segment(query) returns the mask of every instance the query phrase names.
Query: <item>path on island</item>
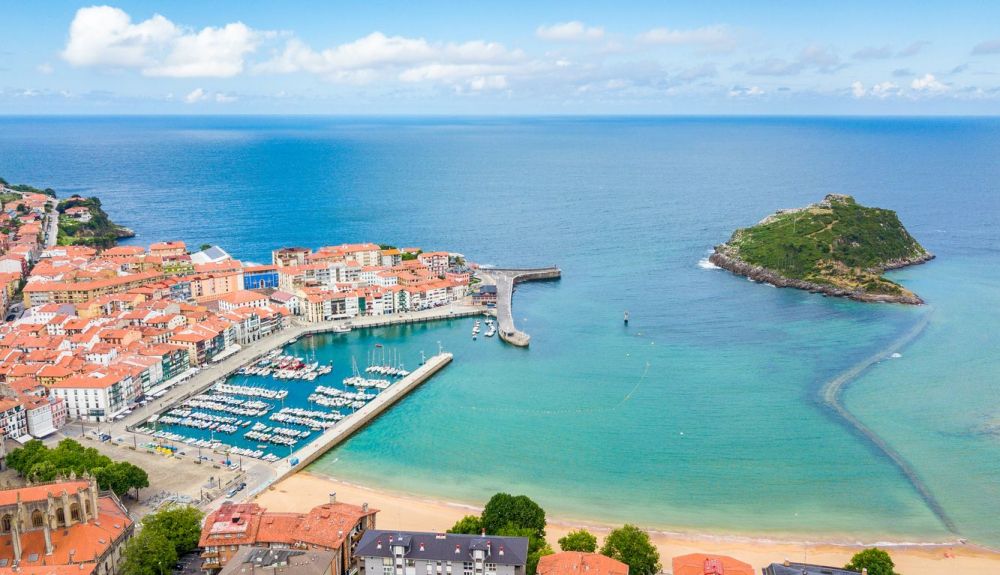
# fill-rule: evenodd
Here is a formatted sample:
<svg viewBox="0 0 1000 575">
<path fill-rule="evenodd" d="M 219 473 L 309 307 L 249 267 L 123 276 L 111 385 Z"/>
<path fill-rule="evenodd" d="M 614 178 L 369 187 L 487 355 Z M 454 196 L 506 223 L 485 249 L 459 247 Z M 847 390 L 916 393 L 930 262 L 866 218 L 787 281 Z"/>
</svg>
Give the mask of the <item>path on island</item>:
<svg viewBox="0 0 1000 575">
<path fill-rule="evenodd" d="M 931 308 L 915 325 L 884 349 L 863 360 L 824 384 L 820 390 L 820 397 L 836 416 L 870 442 L 875 448 L 886 456 L 904 475 L 932 511 L 950 532 L 957 534 L 959 529 L 910 463 L 884 439 L 850 412 L 842 402 L 842 392 L 872 366 L 902 349 L 920 335 L 930 322 L 933 310 Z"/>
</svg>

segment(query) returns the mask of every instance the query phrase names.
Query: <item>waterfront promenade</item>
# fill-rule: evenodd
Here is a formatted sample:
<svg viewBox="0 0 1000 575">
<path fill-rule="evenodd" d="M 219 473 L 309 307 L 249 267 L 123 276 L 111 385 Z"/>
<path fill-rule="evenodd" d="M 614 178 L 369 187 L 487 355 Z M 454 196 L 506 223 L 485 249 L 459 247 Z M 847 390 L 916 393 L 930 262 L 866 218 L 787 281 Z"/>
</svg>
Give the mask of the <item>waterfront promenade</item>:
<svg viewBox="0 0 1000 575">
<path fill-rule="evenodd" d="M 517 329 L 512 316 L 512 298 L 515 285 L 527 281 L 559 279 L 562 271 L 557 267 L 553 266 L 548 268 L 516 269 L 507 269 L 493 268 L 482 270 L 482 274 L 486 276 L 497 285 L 497 300 L 496 311 L 499 327 L 499 334 L 502 340 L 510 344 L 520 347 L 527 347 L 530 342 L 530 336 L 526 333 Z"/>
</svg>

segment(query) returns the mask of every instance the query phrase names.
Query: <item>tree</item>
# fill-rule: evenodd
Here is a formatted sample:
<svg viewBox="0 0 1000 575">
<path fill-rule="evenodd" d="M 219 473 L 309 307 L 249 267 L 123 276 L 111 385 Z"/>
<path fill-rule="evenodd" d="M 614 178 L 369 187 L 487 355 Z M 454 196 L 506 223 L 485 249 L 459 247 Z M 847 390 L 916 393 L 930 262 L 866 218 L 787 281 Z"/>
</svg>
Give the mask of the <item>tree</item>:
<svg viewBox="0 0 1000 575">
<path fill-rule="evenodd" d="M 535 575 L 537 571 L 537 566 L 541 558 L 546 555 L 550 555 L 554 553 L 553 549 L 546 543 L 538 549 L 532 552 L 530 550 L 527 558 L 526 565 L 527 575 Z"/>
<path fill-rule="evenodd" d="M 448 533 L 465 534 L 477 534 L 481 533 L 482 527 L 481 517 L 473 515 L 467 515 L 459 520 L 452 528 L 448 530 Z"/>
<path fill-rule="evenodd" d="M 149 487 L 148 475 L 144 470 L 128 462 L 112 462 L 107 465 L 94 468 L 93 472 L 101 488 L 110 489 L 120 496 L 126 494 L 129 490 Z"/>
<path fill-rule="evenodd" d="M 149 487 L 149 478 L 147 472 L 143 469 L 128 462 L 121 462 L 126 483 L 129 489 L 135 489 L 136 493 L 136 500 L 139 496 L 139 490 L 143 488 Z"/>
<path fill-rule="evenodd" d="M 49 450 L 40 440 L 34 439 L 25 443 L 23 447 L 15 449 L 7 454 L 5 459 L 7 464 L 10 468 L 15 469 L 21 476 L 26 476 L 33 466 L 37 463 L 45 459 L 46 455 Z"/>
<path fill-rule="evenodd" d="M 844 568 L 859 572 L 866 568 L 869 575 L 898 575 L 894 570 L 894 563 L 889 554 L 885 551 L 876 547 L 863 550 L 854 555 L 849 563 Z"/>
<path fill-rule="evenodd" d="M 658 550 L 651 542 L 647 533 L 634 525 L 627 524 L 622 527 L 611 531 L 604 540 L 600 553 L 629 565 L 629 575 L 651 575 L 657 573 L 662 569 Z"/>
<path fill-rule="evenodd" d="M 183 555 L 197 548 L 200 536 L 203 513 L 197 508 L 190 506 L 177 506 L 168 508 L 153 514 L 147 515 L 142 522 L 144 531 L 152 531 L 162 533 L 173 545 L 178 556 Z"/>
<path fill-rule="evenodd" d="M 178 558 L 177 553 L 174 546 L 165 534 L 157 530 L 144 530 L 127 543 L 125 548 L 123 570 L 124 575 L 165 575 L 171 571 Z"/>
<path fill-rule="evenodd" d="M 540 506 L 525 495 L 513 496 L 507 493 L 497 493 L 487 503 L 482 513 L 482 525 L 488 533 L 499 534 L 501 530 L 509 527 L 530 529 L 531 533 L 544 540 L 546 522 L 544 510 Z"/>
<path fill-rule="evenodd" d="M 211 244 L 204 243 L 200 245 L 200 251 L 205 251 L 213 247 Z"/>
<path fill-rule="evenodd" d="M 583 528 L 579 530 L 572 531 L 557 541 L 562 551 L 576 551 L 592 553 L 596 551 L 597 547 L 597 537 Z"/>
</svg>

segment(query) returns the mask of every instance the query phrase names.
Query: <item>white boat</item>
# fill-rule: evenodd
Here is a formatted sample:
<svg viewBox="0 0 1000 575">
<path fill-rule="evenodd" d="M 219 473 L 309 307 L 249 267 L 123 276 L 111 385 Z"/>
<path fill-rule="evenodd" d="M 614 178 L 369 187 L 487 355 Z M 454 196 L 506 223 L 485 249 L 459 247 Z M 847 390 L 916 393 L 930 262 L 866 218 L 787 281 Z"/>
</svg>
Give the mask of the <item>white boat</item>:
<svg viewBox="0 0 1000 575">
<path fill-rule="evenodd" d="M 351 327 L 346 325 L 342 325 L 344 326 L 334 326 L 331 330 L 332 333 L 348 333 L 351 331 Z"/>
</svg>

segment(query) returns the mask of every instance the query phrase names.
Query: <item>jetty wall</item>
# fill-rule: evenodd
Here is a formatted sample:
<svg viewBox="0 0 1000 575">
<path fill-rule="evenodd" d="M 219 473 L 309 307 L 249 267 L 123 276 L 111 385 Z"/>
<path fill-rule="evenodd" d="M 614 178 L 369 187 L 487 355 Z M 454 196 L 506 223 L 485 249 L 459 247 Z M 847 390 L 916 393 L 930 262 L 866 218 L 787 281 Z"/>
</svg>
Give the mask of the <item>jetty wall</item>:
<svg viewBox="0 0 1000 575">
<path fill-rule="evenodd" d="M 517 269 L 503 269 L 493 268 L 484 271 L 495 281 L 497 288 L 497 306 L 496 313 L 499 325 L 499 334 L 501 339 L 509 344 L 521 347 L 527 347 L 530 342 L 530 336 L 526 333 L 517 329 L 512 316 L 512 298 L 515 285 L 527 281 L 552 280 L 561 278 L 561 270 L 555 266 L 547 268 Z"/>
<path fill-rule="evenodd" d="M 408 375 L 381 392 L 372 400 L 363 407 L 348 416 L 295 453 L 292 457 L 282 460 L 276 467 L 277 476 L 274 481 L 279 481 L 306 467 L 328 451 L 341 443 L 372 421 L 418 386 L 429 379 L 453 360 L 453 354 L 445 352 L 431 357 L 422 365 Z M 297 463 L 293 466 L 290 459 L 297 459 Z"/>
</svg>

